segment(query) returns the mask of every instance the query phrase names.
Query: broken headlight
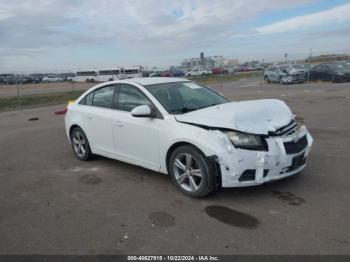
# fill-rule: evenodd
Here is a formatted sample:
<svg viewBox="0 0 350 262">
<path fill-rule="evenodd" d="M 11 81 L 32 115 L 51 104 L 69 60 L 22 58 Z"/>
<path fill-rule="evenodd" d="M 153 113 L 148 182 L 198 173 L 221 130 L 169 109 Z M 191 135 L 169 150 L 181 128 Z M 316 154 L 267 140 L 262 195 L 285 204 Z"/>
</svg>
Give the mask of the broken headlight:
<svg viewBox="0 0 350 262">
<path fill-rule="evenodd" d="M 223 131 L 227 136 L 235 147 L 238 148 L 246 149 L 251 150 L 257 150 L 266 151 L 267 149 L 267 145 L 265 140 L 258 135 L 248 134 L 240 132 L 234 131 Z"/>
</svg>

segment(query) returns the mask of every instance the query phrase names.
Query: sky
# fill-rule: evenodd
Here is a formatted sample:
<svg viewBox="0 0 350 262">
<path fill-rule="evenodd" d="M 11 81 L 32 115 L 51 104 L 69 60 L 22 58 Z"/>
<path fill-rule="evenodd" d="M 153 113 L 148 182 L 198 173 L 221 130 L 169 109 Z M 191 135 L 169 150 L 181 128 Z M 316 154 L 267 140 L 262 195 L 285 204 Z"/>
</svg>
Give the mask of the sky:
<svg viewBox="0 0 350 262">
<path fill-rule="evenodd" d="M 199 53 L 203 51 L 207 55 L 222 55 L 226 58 L 237 59 L 241 62 L 252 60 L 277 61 L 283 60 L 286 52 L 289 60 L 307 58 L 311 47 L 313 55 L 336 53 L 350 53 L 350 0 L 218 0 L 34 0 L 0 0 L 0 72 L 40 72 L 101 68 L 136 65 L 166 67 L 172 65 L 179 65 L 184 58 L 199 57 Z"/>
</svg>

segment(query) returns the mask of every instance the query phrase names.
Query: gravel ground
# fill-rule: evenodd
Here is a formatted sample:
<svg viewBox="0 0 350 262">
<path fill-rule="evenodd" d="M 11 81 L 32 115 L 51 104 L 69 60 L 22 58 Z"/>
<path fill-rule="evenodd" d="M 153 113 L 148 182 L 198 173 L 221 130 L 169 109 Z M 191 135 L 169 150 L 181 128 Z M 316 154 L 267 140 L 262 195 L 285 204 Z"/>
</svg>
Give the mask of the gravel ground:
<svg viewBox="0 0 350 262">
<path fill-rule="evenodd" d="M 350 152 L 350 84 L 308 84 L 291 86 L 267 85 L 260 86 L 257 80 L 244 80 L 236 82 L 214 85 L 214 89 L 235 100 L 245 100 L 263 98 L 276 98 L 285 100 L 299 118 L 309 129 L 315 141 L 310 156 L 307 168 L 301 173 L 288 179 L 256 187 L 224 189 L 203 199 L 191 199 L 178 192 L 167 176 L 117 161 L 99 157 L 89 162 L 81 162 L 75 158 L 64 132 L 63 116 L 54 115 L 54 111 L 62 109 L 65 105 L 24 110 L 24 112 L 13 111 L 0 114 L 0 238 L 0 254 L 194 254 L 349 254 L 350 232 L 349 156 Z"/>
</svg>

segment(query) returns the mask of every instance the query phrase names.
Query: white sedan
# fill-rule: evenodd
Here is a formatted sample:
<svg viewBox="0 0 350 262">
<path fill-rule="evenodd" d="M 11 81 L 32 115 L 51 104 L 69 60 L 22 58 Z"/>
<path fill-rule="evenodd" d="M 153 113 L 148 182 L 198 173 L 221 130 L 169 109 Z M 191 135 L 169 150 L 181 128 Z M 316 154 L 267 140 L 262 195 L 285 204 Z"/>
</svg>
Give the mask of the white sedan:
<svg viewBox="0 0 350 262">
<path fill-rule="evenodd" d="M 47 83 L 58 83 L 63 82 L 63 78 L 55 76 L 47 76 L 43 78 L 42 81 L 42 82 Z"/>
<path fill-rule="evenodd" d="M 185 73 L 186 78 L 187 77 L 196 76 L 203 76 L 210 75 L 212 72 L 208 70 L 204 69 L 200 69 L 196 68 L 198 69 L 193 69 Z"/>
<path fill-rule="evenodd" d="M 65 121 L 66 132 L 76 156 L 85 161 L 90 159 L 95 154 L 119 160 L 170 175 L 177 188 L 187 195 L 194 197 L 203 197 L 219 187 L 235 187 L 250 186 L 284 178 L 300 172 L 306 165 L 306 160 L 313 140 L 306 128 L 297 124 L 291 111 L 283 101 L 271 99 L 237 102 L 233 102 L 210 89 L 189 80 L 176 78 L 137 78 L 133 79 L 114 81 L 97 85 L 87 91 L 74 102 L 68 105 Z"/>
</svg>

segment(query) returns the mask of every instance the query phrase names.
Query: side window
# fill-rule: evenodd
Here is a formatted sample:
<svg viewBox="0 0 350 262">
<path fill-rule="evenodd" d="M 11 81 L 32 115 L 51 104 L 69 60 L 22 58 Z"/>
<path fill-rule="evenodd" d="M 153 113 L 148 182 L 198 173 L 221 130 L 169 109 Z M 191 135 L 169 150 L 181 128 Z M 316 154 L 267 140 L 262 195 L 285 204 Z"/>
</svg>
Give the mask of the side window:
<svg viewBox="0 0 350 262">
<path fill-rule="evenodd" d="M 136 107 L 142 105 L 147 105 L 151 106 L 152 105 L 148 98 L 144 95 L 142 91 L 135 87 L 130 85 L 122 84 L 120 88 L 118 99 L 118 109 L 120 110 L 129 112 Z"/>
<path fill-rule="evenodd" d="M 114 86 L 109 86 L 105 87 L 95 90 L 94 94 L 93 99 L 92 105 L 97 107 L 110 108 L 111 108 L 113 97 L 114 90 Z"/>
<path fill-rule="evenodd" d="M 93 98 L 94 95 L 94 92 L 92 92 L 88 94 L 85 98 L 85 105 L 90 105 L 91 107 Z"/>
<path fill-rule="evenodd" d="M 321 67 L 320 65 L 317 65 L 313 67 L 312 70 L 315 71 L 320 71 Z"/>
<path fill-rule="evenodd" d="M 318 69 L 318 71 L 325 71 L 325 69 L 326 69 L 324 65 L 320 65 Z"/>
<path fill-rule="evenodd" d="M 80 102 L 79 104 L 86 105 L 90 105 L 90 106 L 92 105 L 93 95 L 94 97 L 94 92 L 91 92 L 85 96 Z"/>
</svg>

